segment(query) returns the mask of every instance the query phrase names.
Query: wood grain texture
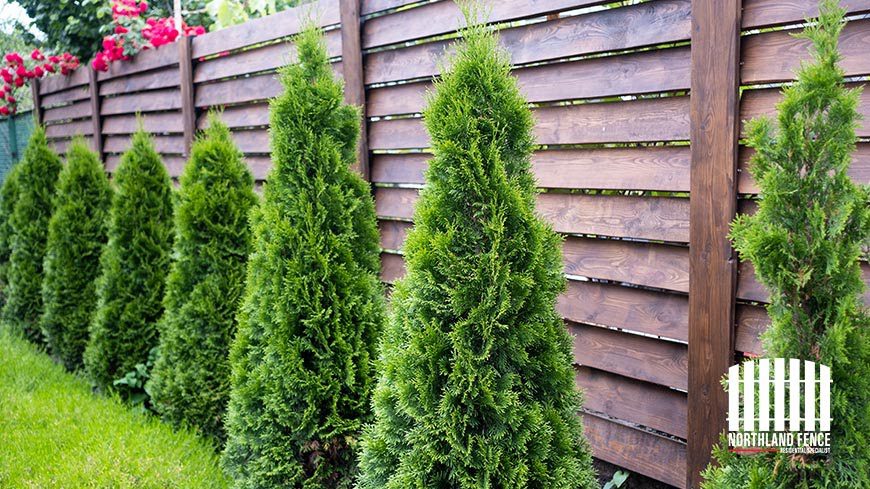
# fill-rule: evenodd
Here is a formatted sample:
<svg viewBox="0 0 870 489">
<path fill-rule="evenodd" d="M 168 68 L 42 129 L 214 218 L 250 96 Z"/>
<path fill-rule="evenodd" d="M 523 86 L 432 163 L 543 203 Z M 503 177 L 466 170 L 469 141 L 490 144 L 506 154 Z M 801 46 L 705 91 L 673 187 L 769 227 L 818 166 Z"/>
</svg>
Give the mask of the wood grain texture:
<svg viewBox="0 0 870 489">
<path fill-rule="evenodd" d="M 662 197 L 639 197 L 544 193 L 538 196 L 537 211 L 558 232 L 573 234 L 586 234 L 679 242 L 687 242 L 689 238 L 689 199 Z M 377 216 L 408 220 L 413 218 L 413 208 L 418 198 L 418 189 L 380 187 L 375 190 Z"/>
<path fill-rule="evenodd" d="M 184 155 L 189 156 L 195 135 L 197 112 L 194 102 L 194 84 L 192 79 L 192 75 L 193 66 L 191 56 L 191 38 L 188 36 L 183 36 L 177 43 L 179 65 L 181 114 L 184 142 Z"/>
<path fill-rule="evenodd" d="M 745 128 L 745 121 L 762 116 L 766 116 L 776 119 L 776 106 L 782 98 L 781 90 L 777 88 L 765 88 L 765 89 L 744 90 L 740 103 L 740 120 Z M 856 133 L 858 137 L 866 138 L 870 136 L 870 91 L 864 90 L 860 95 L 858 111 L 864 120 L 858 122 Z M 847 87 L 854 88 L 862 84 L 848 84 Z"/>
<path fill-rule="evenodd" d="M 575 382 L 584 392 L 584 408 L 594 410 L 625 421 L 684 438 L 686 433 L 685 421 L 687 401 L 685 393 L 586 367 L 575 367 Z"/>
<path fill-rule="evenodd" d="M 49 139 L 49 144 L 59 155 L 64 155 L 72 142 L 72 138 L 65 138 L 63 139 Z M 85 139 L 86 143 L 92 148 L 93 138 L 87 135 L 84 139 Z"/>
<path fill-rule="evenodd" d="M 171 178 L 176 179 L 180 178 L 183 172 L 185 164 L 187 163 L 187 158 L 180 155 L 161 155 L 161 158 Z M 110 173 L 114 173 L 120 163 L 122 156 L 119 154 L 110 154 L 105 157 L 106 167 L 106 171 Z"/>
<path fill-rule="evenodd" d="M 184 150 L 184 140 L 183 135 L 170 135 L 168 136 L 157 136 L 153 137 L 154 146 L 157 152 L 162 154 L 165 153 L 182 155 Z M 104 144 L 104 151 L 108 153 L 122 153 L 130 148 L 131 138 L 127 136 L 106 136 Z"/>
<path fill-rule="evenodd" d="M 91 133 L 93 137 L 92 145 L 94 150 L 102 162 L 103 156 L 103 139 L 101 109 L 101 100 L 98 77 L 98 72 L 91 66 L 89 66 L 89 85 L 91 121 Z"/>
<path fill-rule="evenodd" d="M 263 129 L 258 129 L 254 130 L 233 130 L 232 137 L 238 148 L 244 153 L 248 154 L 252 153 L 257 154 L 269 153 L 269 135 L 267 130 Z"/>
<path fill-rule="evenodd" d="M 116 78 L 104 81 L 100 83 L 100 96 L 106 96 L 173 87 L 178 87 L 180 83 L 180 73 L 176 66 L 142 73 L 138 73 L 123 77 Z"/>
<path fill-rule="evenodd" d="M 741 5 L 741 0 L 692 0 L 691 162 L 690 253 L 688 406 L 688 432 L 687 487 L 699 488 L 702 480 L 700 473 L 709 465 L 711 450 L 725 426 L 727 397 L 719 381 L 733 362 L 736 271 L 734 255 L 728 235 L 737 207 L 736 175 L 737 171 Z"/>
<path fill-rule="evenodd" d="M 231 129 L 253 127 L 266 127 L 269 123 L 269 107 L 268 103 L 257 103 L 234 106 L 225 108 L 222 113 L 222 119 L 227 126 Z M 201 114 L 197 121 L 197 128 L 202 129 L 206 127 L 207 121 L 205 114 Z"/>
<path fill-rule="evenodd" d="M 760 335 L 767 329 L 770 324 L 770 319 L 766 311 L 763 307 L 746 304 L 738 304 L 736 310 L 736 319 L 737 317 L 735 340 L 735 348 L 737 352 L 759 355 L 763 353 Z"/>
<path fill-rule="evenodd" d="M 768 290 L 757 279 L 755 273 L 754 268 L 750 262 L 746 261 L 741 261 L 738 268 L 737 297 L 742 300 L 765 303 L 769 302 L 770 299 Z M 866 286 L 862 299 L 865 305 L 870 305 L 870 265 L 866 262 L 861 262 L 861 266 L 862 276 Z"/>
<path fill-rule="evenodd" d="M 780 82 L 794 79 L 795 71 L 799 66 L 801 61 L 808 59 L 810 43 L 808 39 L 797 38 L 792 35 L 801 31 L 797 30 L 767 32 L 744 37 L 743 42 L 741 82 L 745 84 Z M 839 38 L 839 49 L 842 59 L 839 64 L 847 76 L 856 76 L 870 74 L 870 57 L 867 53 L 870 42 L 870 19 L 850 21 L 844 28 Z"/>
<path fill-rule="evenodd" d="M 90 100 L 81 100 L 68 105 L 44 109 L 42 112 L 42 121 L 47 123 L 72 119 L 76 119 L 88 117 L 90 116 Z"/>
<path fill-rule="evenodd" d="M 572 275 L 689 293 L 688 248 L 681 246 L 603 239 L 567 237 L 563 243 L 563 255 L 565 263 L 565 273 Z"/>
<path fill-rule="evenodd" d="M 852 163 L 848 171 L 848 173 L 856 183 L 864 185 L 870 185 L 870 143 L 858 143 L 855 151 L 852 156 Z M 741 194 L 758 194 L 760 190 L 757 184 L 753 178 L 750 171 L 750 159 L 754 153 L 753 149 L 741 145 L 739 156 L 738 192 Z"/>
<path fill-rule="evenodd" d="M 819 0 L 744 0 L 742 21 L 744 29 L 788 24 L 802 22 L 806 19 L 816 17 L 818 13 Z M 870 0 L 840 0 L 839 4 L 851 14 L 870 12 Z"/>
<path fill-rule="evenodd" d="M 246 74 L 267 71 L 273 71 L 277 68 L 294 63 L 298 60 L 295 44 L 292 40 L 286 40 L 212 59 L 198 63 L 194 71 L 194 82 L 201 83 L 222 78 L 242 76 Z M 341 56 L 341 30 L 332 30 L 325 34 L 327 49 L 330 56 Z"/>
<path fill-rule="evenodd" d="M 391 9 L 419 2 L 420 0 L 361 0 L 361 14 L 366 15 Z"/>
<path fill-rule="evenodd" d="M 538 144 L 552 145 L 606 143 L 632 143 L 674 141 L 686 141 L 689 136 L 689 97 L 667 97 L 663 98 L 618 102 L 596 103 L 538 108 L 533 111 L 536 122 L 534 133 Z M 430 147 L 430 140 L 420 117 L 372 121 L 369 125 L 369 145 L 372 150 L 421 149 Z"/>
<path fill-rule="evenodd" d="M 148 92 L 142 92 L 125 95 L 103 98 L 101 105 L 101 115 L 107 115 L 134 113 L 139 113 L 180 109 L 182 108 L 181 91 L 177 88 L 171 88 Z"/>
<path fill-rule="evenodd" d="M 168 44 L 155 49 L 151 49 L 140 51 L 133 59 L 126 61 L 115 61 L 110 64 L 108 71 L 100 72 L 98 78 L 101 81 L 151 70 L 154 70 L 178 63 L 178 52 L 176 46 L 172 44 Z"/>
<path fill-rule="evenodd" d="M 226 105 L 266 100 L 279 95 L 283 92 L 283 87 L 274 72 L 242 78 L 236 78 L 205 84 L 197 85 L 195 92 L 195 106 L 200 107 L 205 107 Z"/>
<path fill-rule="evenodd" d="M 568 322 L 567 327 L 573 338 L 574 361 L 579 365 L 590 367 L 643 381 L 684 390 L 688 387 L 687 374 L 688 358 L 686 345 L 600 327 Z"/>
<path fill-rule="evenodd" d="M 685 296 L 616 285 L 584 281 L 569 280 L 566 291 L 560 295 L 557 301 L 557 311 L 566 319 L 574 322 L 626 329 L 686 342 L 688 335 L 688 303 Z"/>
<path fill-rule="evenodd" d="M 688 46 L 629 54 L 541 65 L 513 70 L 521 91 L 529 102 L 536 103 L 595 98 L 631 94 L 644 94 L 689 89 L 689 67 L 690 51 Z M 429 80 L 369 89 L 368 93 L 369 103 L 366 110 L 368 117 L 420 113 L 425 105 L 425 94 L 432 86 Z"/>
<path fill-rule="evenodd" d="M 163 112 L 147 113 L 140 116 L 143 122 L 143 126 L 146 131 L 153 133 L 183 133 L 183 128 L 181 114 L 178 110 L 173 112 Z M 116 115 L 103 117 L 102 126 L 102 131 L 104 135 L 132 134 L 137 130 L 138 126 L 137 115 L 127 114 L 125 115 Z"/>
<path fill-rule="evenodd" d="M 60 124 L 53 124 L 45 126 L 46 136 L 50 138 L 67 138 L 79 135 L 93 135 L 93 124 L 91 119 L 82 119 Z"/>
<path fill-rule="evenodd" d="M 291 36 L 300 32 L 306 20 L 311 19 L 319 26 L 327 26 L 339 23 L 339 0 L 319 0 L 301 6 L 289 8 L 275 14 L 251 20 L 244 23 L 195 37 L 192 44 L 192 54 L 195 59 Z"/>
<path fill-rule="evenodd" d="M 273 166 L 270 156 L 257 155 L 245 157 L 245 163 L 251 172 L 255 182 L 261 182 L 267 179 L 267 177 Z"/>
<path fill-rule="evenodd" d="M 385 283 L 393 283 L 405 274 L 405 266 L 401 255 L 389 253 L 381 253 L 381 271 L 380 278 Z"/>
<path fill-rule="evenodd" d="M 361 38 L 360 0 L 340 0 L 341 36 L 341 46 L 342 66 L 344 82 L 344 100 L 347 104 L 360 107 L 360 114 L 365 114 L 366 94 L 364 82 L 363 61 Z M 370 173 L 367 128 L 366 119 L 360 118 L 359 136 L 357 140 L 357 156 L 356 161 L 352 166 L 366 181 L 370 181 Z"/>
<path fill-rule="evenodd" d="M 586 436 L 589 441 L 595 457 L 644 475 L 667 483 L 681 489 L 686 487 L 685 475 L 687 459 L 686 446 L 670 439 L 610 421 L 587 413 L 583 418 Z"/>
<path fill-rule="evenodd" d="M 81 100 L 90 99 L 89 85 L 74 87 L 69 89 L 41 96 L 41 106 L 45 109 L 49 108 L 53 106 L 62 105 Z"/>
<path fill-rule="evenodd" d="M 500 31 L 501 43 L 510 54 L 512 63 L 522 64 L 589 54 L 640 47 L 687 40 L 690 34 L 690 0 L 661 0 L 653 2 L 607 10 L 506 29 Z M 366 83 L 371 84 L 430 77 L 439 73 L 439 60 L 451 49 L 452 41 L 445 40 L 415 45 L 410 47 L 370 53 L 366 58 Z"/>
<path fill-rule="evenodd" d="M 364 25 L 362 43 L 365 49 L 453 32 L 466 25 L 459 6 L 451 0 L 443 0 L 421 5 L 415 8 L 402 10 L 389 14 L 368 19 Z M 481 22 L 488 23 L 496 23 L 543 15 L 564 10 L 569 10 L 604 2 L 601 0 L 540 0 L 533 2 L 525 0 L 503 0 L 499 2 L 493 2 L 488 10 L 482 13 Z"/>
<path fill-rule="evenodd" d="M 39 80 L 38 91 L 39 95 L 45 95 L 78 86 L 87 85 L 89 82 L 89 76 L 87 70 L 75 70 L 68 75 L 57 74 L 49 76 Z"/>
<path fill-rule="evenodd" d="M 413 223 L 402 221 L 379 220 L 378 224 L 380 239 L 380 245 L 382 249 L 398 251 L 402 249 L 405 240 L 408 232 L 413 227 Z"/>
</svg>

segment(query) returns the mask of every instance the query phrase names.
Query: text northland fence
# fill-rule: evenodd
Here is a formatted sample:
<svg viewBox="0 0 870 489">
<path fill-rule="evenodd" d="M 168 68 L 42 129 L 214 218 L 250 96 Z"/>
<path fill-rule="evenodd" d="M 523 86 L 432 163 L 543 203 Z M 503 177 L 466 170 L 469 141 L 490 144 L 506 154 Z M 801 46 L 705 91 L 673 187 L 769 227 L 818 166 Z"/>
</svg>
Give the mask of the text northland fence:
<svg viewBox="0 0 870 489">
<path fill-rule="evenodd" d="M 541 189 L 537 209 L 565 238 L 563 250 L 568 287 L 557 304 L 574 339 L 577 383 L 586 391 L 585 425 L 595 456 L 678 487 L 697 487 L 711 445 L 725 428 L 728 400 L 719 380 L 743 354 L 761 352 L 758 338 L 768 321 L 762 304 L 768 299 L 748 263 L 737 264 L 726 235 L 735 212 L 751 212 L 757 187 L 745 168 L 751 152 L 740 145 L 741 121 L 772 112 L 780 96 L 778 84 L 792 80 L 794 70 L 807 55 L 808 41 L 790 36 L 804 19 L 817 13 L 817 0 L 661 0 L 615 3 L 592 0 L 504 0 L 490 3 L 489 21 L 500 26 L 501 43 L 510 52 L 521 89 L 533 107 L 539 148 L 532 163 Z M 82 68 L 68 77 L 50 77 L 34 87 L 38 117 L 61 152 L 75 133 L 87 135 L 112 172 L 137 125 L 136 113 L 141 113 L 172 176 L 180 175 L 195 130 L 204 126 L 206 108 L 220 107 L 257 180 L 265 180 L 269 168 L 268 99 L 282 91 L 274 70 L 295 59 L 290 39 L 310 15 L 323 26 L 336 73 L 345 77 L 347 100 L 366 107 L 359 169 L 373 184 L 381 235 L 383 280 L 390 283 L 403 274 L 401 250 L 429 156 L 429 141 L 420 117 L 427 93 L 462 18 L 453 1 L 365 0 L 321 0 L 302 7 L 143 53 L 100 74 Z M 870 0 L 845 1 L 852 19 L 841 38 L 844 70 L 860 84 L 870 75 L 870 18 Z M 854 156 L 852 175 L 863 183 L 870 182 L 870 123 L 857 130 L 862 140 Z M 870 91 L 864 91 L 860 111 L 870 119 Z"/>
</svg>

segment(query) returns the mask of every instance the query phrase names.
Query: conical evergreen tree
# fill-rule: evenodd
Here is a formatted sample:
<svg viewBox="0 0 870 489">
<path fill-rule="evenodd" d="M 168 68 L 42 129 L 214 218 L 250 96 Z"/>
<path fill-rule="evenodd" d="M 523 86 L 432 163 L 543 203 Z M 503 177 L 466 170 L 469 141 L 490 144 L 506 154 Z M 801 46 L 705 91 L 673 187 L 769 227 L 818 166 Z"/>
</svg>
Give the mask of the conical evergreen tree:
<svg viewBox="0 0 870 489">
<path fill-rule="evenodd" d="M 370 419 L 370 392 L 373 385 L 373 354 L 383 315 L 383 298 L 378 276 L 379 248 L 373 201 L 367 184 L 348 168 L 353 160 L 360 119 L 358 109 L 342 104 L 342 84 L 333 77 L 320 31 L 309 28 L 296 38 L 300 62 L 280 71 L 285 93 L 271 102 L 271 142 L 274 165 L 261 206 L 252 216 L 253 251 L 249 261 L 246 290 L 239 319 L 239 331 L 231 352 L 232 390 L 227 423 L 228 439 L 223 462 L 239 488 L 279 487 L 292 488 L 351 488 L 356 471 L 356 448 L 363 423 Z"/>
<path fill-rule="evenodd" d="M 15 165 L 9 171 L 6 176 L 0 191 L 0 307 L 5 303 L 5 299 L 8 269 L 13 237 L 13 230 L 11 224 L 11 216 L 18 198 L 19 185 L 18 182 L 18 176 L 20 165 Z"/>
<path fill-rule="evenodd" d="M 61 159 L 48 145 L 44 129 L 37 126 L 33 131 L 19 168 L 17 178 L 19 187 L 17 197 L 10 220 L 12 230 L 11 251 L 7 273 L 6 300 L 2 314 L 5 321 L 32 341 L 42 344 L 43 336 L 39 328 L 39 320 L 43 310 L 41 287 L 44 275 L 43 263 L 48 232 L 48 223 L 52 213 L 56 181 L 62 167 Z"/>
<path fill-rule="evenodd" d="M 229 130 L 215 113 L 209 116 L 209 127 L 193 146 L 190 159 L 182 176 L 174 212 L 175 232 L 172 267 L 168 277 L 164 302 L 165 312 L 160 324 L 160 348 L 148 388 L 156 409 L 164 419 L 175 425 L 186 424 L 219 441 L 224 439 L 223 420 L 229 396 L 229 348 L 236 331 L 236 314 L 244 286 L 246 261 L 250 251 L 249 212 L 258 200 L 253 190 L 253 180 L 240 152 L 233 143 Z"/>
<path fill-rule="evenodd" d="M 479 25 L 465 29 L 450 67 L 436 85 L 423 116 L 435 150 L 427 174 L 427 185 L 416 208 L 415 225 L 405 244 L 407 275 L 396 285 L 392 298 L 392 314 L 383 338 L 379 363 L 380 378 L 374 396 L 375 422 L 364 435 L 359 489 L 455 488 L 581 488 L 598 487 L 578 413 L 581 400 L 575 389 L 570 337 L 554 307 L 558 293 L 565 287 L 558 235 L 535 214 L 536 186 L 529 166 L 533 146 L 531 114 L 510 73 L 509 56 L 498 47 L 496 34 Z"/>
<path fill-rule="evenodd" d="M 162 300 L 166 276 L 170 265 L 169 253 L 172 239 L 172 208 L 170 179 L 154 147 L 150 136 L 141 129 L 132 136 L 132 146 L 123 156 L 114 176 L 115 188 L 109 216 L 108 240 L 100 260 L 100 274 L 97 284 L 97 308 L 90 326 L 90 338 L 84 354 L 85 365 L 92 382 L 101 389 L 110 389 L 115 381 L 134 369 L 137 364 L 146 364 L 150 350 L 157 345 L 158 337 L 157 323 L 163 312 Z"/>
<path fill-rule="evenodd" d="M 67 152 L 65 165 L 59 176 L 55 198 L 55 210 L 49 222 L 44 266 L 45 276 L 42 286 L 44 309 L 41 325 L 51 352 L 59 358 L 70 371 L 83 367 L 82 357 L 88 337 L 88 329 L 96 304 L 95 282 L 99 272 L 99 259 L 107 238 L 108 213 L 112 192 L 108 179 L 97 154 L 91 151 L 83 139 L 75 139 Z"/>
<path fill-rule="evenodd" d="M 724 444 L 713 452 L 718 463 L 705 471 L 706 489 L 753 488 L 847 488 L 870 487 L 870 320 L 860 300 L 864 288 L 859 261 L 862 246 L 870 237 L 870 191 L 854 185 L 847 173 L 856 141 L 858 90 L 846 90 L 837 45 L 845 12 L 832 0 L 822 1 L 818 23 L 805 29 L 803 37 L 812 41 L 812 63 L 802 65 L 795 84 L 784 89 L 783 101 L 778 105 L 778 125 L 766 118 L 752 121 L 748 128 L 748 144 L 756 150 L 750 169 L 760 188 L 762 197 L 756 214 L 739 216 L 731 232 L 741 259 L 752 261 L 758 278 L 770 291 L 769 313 L 772 324 L 763 337 L 766 357 L 805 359 L 832 367 L 832 415 L 831 454 L 812 455 L 770 454 L 743 456 L 729 452 Z"/>
</svg>

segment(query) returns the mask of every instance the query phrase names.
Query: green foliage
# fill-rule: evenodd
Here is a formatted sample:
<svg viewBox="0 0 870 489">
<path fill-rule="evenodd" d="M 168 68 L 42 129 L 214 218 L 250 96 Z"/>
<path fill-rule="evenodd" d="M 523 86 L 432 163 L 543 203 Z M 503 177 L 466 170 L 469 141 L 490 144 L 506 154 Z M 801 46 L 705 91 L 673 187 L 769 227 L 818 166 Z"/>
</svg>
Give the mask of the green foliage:
<svg viewBox="0 0 870 489">
<path fill-rule="evenodd" d="M 807 359 L 831 366 L 833 379 L 831 454 L 794 456 L 770 454 L 747 457 L 727 452 L 725 443 L 713 453 L 720 466 L 711 466 L 705 473 L 707 489 L 742 488 L 823 488 L 870 487 L 870 328 L 870 320 L 860 301 L 864 286 L 860 268 L 861 247 L 870 237 L 870 191 L 855 185 L 847 174 L 856 140 L 858 90 L 845 90 L 837 45 L 844 13 L 833 0 L 823 0 L 817 25 L 808 27 L 801 36 L 813 42 L 812 63 L 801 65 L 796 84 L 785 89 L 783 99 L 778 108 L 778 125 L 767 119 L 754 120 L 748 127 L 749 145 L 756 150 L 751 169 L 763 195 L 755 216 L 741 216 L 733 223 L 732 236 L 741 257 L 753 263 L 758 279 L 769 289 L 771 300 L 768 310 L 772 323 L 764 338 L 766 356 Z"/>
<path fill-rule="evenodd" d="M 508 55 L 498 47 L 496 35 L 480 25 L 465 29 L 454 59 L 430 98 L 424 115 L 435 153 L 427 172 L 427 184 L 416 209 L 415 225 L 405 244 L 407 275 L 397 283 L 392 296 L 391 319 L 384 334 L 379 361 L 380 378 L 374 396 L 375 423 L 364 435 L 359 489 L 456 488 L 589 488 L 598 486 L 578 412 L 582 397 L 575 390 L 570 338 L 555 308 L 556 297 L 565 287 L 558 235 L 534 213 L 536 186 L 530 170 L 533 120 L 510 72 Z"/>
<path fill-rule="evenodd" d="M 0 292 L 2 296 L 3 303 L 5 303 L 5 297 L 9 262 L 13 239 L 13 230 L 11 224 L 11 216 L 18 198 L 19 187 L 18 176 L 20 165 L 15 165 L 8 172 L 0 190 Z"/>
<path fill-rule="evenodd" d="M 215 30 L 246 22 L 251 19 L 269 15 L 311 0 L 200 0 L 204 4 L 204 8 L 213 21 Z"/>
<path fill-rule="evenodd" d="M 0 484 L 4 489 L 55 488 L 221 489 L 229 486 L 229 481 L 220 469 L 212 445 L 187 430 L 174 430 L 154 417 L 135 414 L 117 399 L 93 395 L 87 381 L 79 376 L 70 374 L 23 340 L 0 327 Z"/>
<path fill-rule="evenodd" d="M 19 186 L 17 198 L 10 219 L 12 231 L 11 252 L 7 273 L 6 300 L 2 314 L 5 321 L 34 342 L 42 342 L 42 334 L 39 328 L 39 320 L 43 310 L 41 287 L 44 275 L 43 264 L 48 233 L 48 225 L 53 209 L 53 198 L 57 178 L 62 166 L 61 160 L 49 146 L 43 128 L 37 126 L 32 134 L 19 166 L 17 178 Z"/>
<path fill-rule="evenodd" d="M 116 390 L 118 394 L 129 402 L 133 409 L 143 413 L 153 409 L 153 405 L 149 386 L 149 382 L 159 351 L 159 347 L 154 347 L 149 352 L 146 363 L 139 363 L 135 365 L 133 370 L 128 372 L 122 377 L 113 381 L 113 386 Z"/>
<path fill-rule="evenodd" d="M 258 198 L 253 191 L 253 179 L 243 160 L 243 156 L 233 143 L 230 132 L 217 115 L 212 114 L 208 130 L 193 145 L 191 158 L 182 177 L 175 208 L 175 234 L 173 260 L 164 300 L 165 313 L 160 325 L 160 352 L 148 387 L 156 408 L 163 418 L 175 425 L 188 424 L 219 441 L 224 440 L 223 419 L 229 397 L 229 348 L 236 331 L 236 313 L 244 287 L 246 261 L 250 251 L 250 233 L 247 219 Z"/>
<path fill-rule="evenodd" d="M 286 92 L 271 103 L 271 142 L 274 165 L 261 206 L 252 214 L 253 249 L 249 260 L 246 288 L 239 318 L 239 330 L 231 351 L 232 389 L 227 422 L 228 439 L 223 462 L 238 487 L 349 488 L 355 476 L 358 439 L 363 424 L 370 419 L 370 393 L 374 383 L 373 356 L 384 313 L 379 275 L 379 249 L 374 207 L 368 185 L 348 168 L 354 157 L 360 119 L 358 109 L 343 105 L 342 84 L 333 78 L 321 32 L 310 27 L 296 38 L 300 63 L 283 69 L 280 76 Z"/>
<path fill-rule="evenodd" d="M 82 357 L 88 337 L 88 329 L 96 304 L 95 282 L 99 272 L 99 258 L 106 241 L 106 231 L 112 191 L 98 156 L 88 148 L 84 139 L 75 139 L 68 150 L 66 164 L 60 174 L 54 199 L 55 210 L 48 224 L 48 234 L 44 264 L 45 276 L 42 286 L 44 312 L 40 323 L 50 349 L 71 371 L 83 367 Z"/>
<path fill-rule="evenodd" d="M 108 228 L 108 240 L 100 260 L 100 276 L 97 283 L 97 309 L 90 327 L 90 339 L 85 351 L 84 360 L 89 376 L 96 386 L 103 389 L 111 388 L 113 381 L 134 370 L 136 365 L 146 363 L 149 351 L 157 345 L 158 337 L 157 323 L 163 312 L 162 300 L 166 276 L 170 263 L 169 253 L 172 240 L 172 209 L 170 180 L 149 135 L 141 129 L 132 137 L 132 147 L 123 155 L 114 178 L 117 187 L 111 203 Z"/>
<path fill-rule="evenodd" d="M 108 2 L 104 0 L 56 0 L 48 2 L 43 0 L 16 0 L 23 7 L 32 21 L 32 25 L 45 34 L 45 44 L 58 52 L 63 52 L 67 51 L 83 60 L 89 60 L 100 47 L 102 37 L 101 32 L 102 25 L 111 23 L 111 10 L 104 7 Z"/>
</svg>

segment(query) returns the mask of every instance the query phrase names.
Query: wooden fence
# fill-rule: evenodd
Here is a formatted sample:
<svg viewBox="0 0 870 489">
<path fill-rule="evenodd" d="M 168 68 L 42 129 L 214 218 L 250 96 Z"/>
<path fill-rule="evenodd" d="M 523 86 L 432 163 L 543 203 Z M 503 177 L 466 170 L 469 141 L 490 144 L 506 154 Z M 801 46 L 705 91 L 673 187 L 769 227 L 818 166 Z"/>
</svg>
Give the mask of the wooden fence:
<svg viewBox="0 0 870 489">
<path fill-rule="evenodd" d="M 510 52 L 520 86 L 533 108 L 539 147 L 532 162 L 541 189 L 537 211 L 565 236 L 563 254 L 569 287 L 557 304 L 574 339 L 577 383 L 586 391 L 585 419 L 587 434 L 597 457 L 678 487 L 698 487 L 698 472 L 709 461 L 709 448 L 725 425 L 727 399 L 719 384 L 722 374 L 745 353 L 760 353 L 758 337 L 768 322 L 763 306 L 768 297 L 746 262 L 738 265 L 725 235 L 736 212 L 751 212 L 757 187 L 745 169 L 750 152 L 740 145 L 741 120 L 773 112 L 781 85 L 807 55 L 807 41 L 790 36 L 808 16 L 816 15 L 816 0 L 661 0 L 606 3 L 596 0 L 493 1 L 488 20 L 499 27 L 502 44 Z M 112 172 L 136 125 L 136 114 L 141 112 L 172 175 L 179 176 L 195 129 L 202 127 L 205 108 L 220 106 L 258 182 L 264 180 L 270 167 L 267 100 L 282 90 L 273 72 L 295 58 L 290 36 L 299 31 L 301 19 L 312 15 L 324 28 L 335 72 L 345 77 L 347 100 L 365 106 L 366 121 L 360 147 L 360 171 L 372 182 L 381 233 L 383 281 L 392 282 L 403 274 L 402 246 L 424 178 L 429 142 L 419 115 L 443 54 L 449 52 L 462 16 L 450 0 L 321 0 L 305 6 L 139 54 L 133 61 L 113 64 L 108 73 L 94 73 L 82 68 L 69 77 L 49 77 L 33 89 L 40 119 L 60 151 L 74 133 L 88 135 Z M 842 36 L 843 68 L 860 84 L 870 73 L 870 20 L 860 16 L 870 10 L 870 0 L 844 1 L 852 17 Z M 870 124 L 863 124 L 851 174 L 861 182 L 870 183 Z M 861 112 L 870 119 L 870 90 L 861 97 Z"/>
</svg>

